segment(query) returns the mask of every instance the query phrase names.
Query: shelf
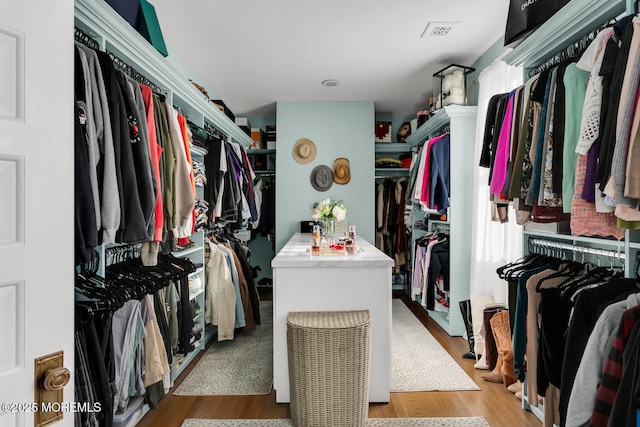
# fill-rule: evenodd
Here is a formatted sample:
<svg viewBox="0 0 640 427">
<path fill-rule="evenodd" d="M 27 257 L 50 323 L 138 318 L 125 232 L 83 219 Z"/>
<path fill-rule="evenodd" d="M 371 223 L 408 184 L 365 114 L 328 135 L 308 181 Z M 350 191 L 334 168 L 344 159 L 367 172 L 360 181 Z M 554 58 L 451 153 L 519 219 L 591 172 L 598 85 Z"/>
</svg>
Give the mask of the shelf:
<svg viewBox="0 0 640 427">
<path fill-rule="evenodd" d="M 405 143 L 375 143 L 375 153 L 407 153 L 411 151 L 412 145 Z"/>
<path fill-rule="evenodd" d="M 599 237 L 574 236 L 576 235 L 561 234 L 549 231 L 524 230 L 523 232 L 524 236 L 536 237 L 558 240 L 566 242 L 570 242 L 574 244 L 578 243 L 582 243 L 608 246 L 616 248 L 620 246 L 621 250 L 624 246 L 624 241 L 610 238 Z M 640 243 L 634 243 L 630 243 L 631 247 L 640 248 Z"/>
<path fill-rule="evenodd" d="M 189 277 L 193 277 L 200 274 L 204 271 L 204 267 L 199 267 L 194 272 L 189 274 Z"/>
<path fill-rule="evenodd" d="M 406 143 L 412 146 L 419 144 L 430 138 L 434 134 L 445 126 L 449 124 L 452 116 L 463 117 L 461 116 L 475 117 L 477 112 L 477 106 L 467 106 L 451 105 L 442 108 L 435 113 L 432 117 L 407 138 Z"/>
<path fill-rule="evenodd" d="M 180 251 L 176 251 L 172 252 L 174 256 L 179 257 L 185 257 L 185 256 L 202 250 L 202 247 L 196 244 L 196 245 L 186 249 Z"/>
<path fill-rule="evenodd" d="M 254 173 L 257 175 L 274 175 L 276 174 L 276 170 L 254 170 Z"/>
<path fill-rule="evenodd" d="M 245 151 L 247 155 L 252 155 L 271 154 L 276 154 L 276 150 L 274 149 L 249 149 Z"/>
<path fill-rule="evenodd" d="M 382 175 L 395 176 L 408 176 L 409 174 L 409 170 L 411 169 L 405 168 L 375 168 L 375 175 L 378 176 Z"/>
<path fill-rule="evenodd" d="M 204 289 L 203 289 L 198 292 L 194 294 L 190 293 L 189 292 L 189 297 L 190 301 L 195 299 L 199 296 L 204 292 Z"/>
<path fill-rule="evenodd" d="M 202 346 L 202 337 L 201 340 L 194 343 L 194 350 L 186 354 L 184 358 L 180 363 L 174 362 L 174 365 L 178 365 L 176 367 L 172 366 L 171 369 L 171 383 L 175 382 L 175 380 L 193 360 L 199 353 L 199 351 L 205 346 Z M 178 356 L 174 355 L 174 359 Z"/>
<path fill-rule="evenodd" d="M 522 65 L 526 67 L 534 67 L 564 48 L 580 37 L 609 20 L 625 12 L 626 6 L 625 0 L 572 0 L 563 7 L 525 39 L 520 42 L 514 49 L 503 57 L 503 61 L 511 65 Z"/>
</svg>

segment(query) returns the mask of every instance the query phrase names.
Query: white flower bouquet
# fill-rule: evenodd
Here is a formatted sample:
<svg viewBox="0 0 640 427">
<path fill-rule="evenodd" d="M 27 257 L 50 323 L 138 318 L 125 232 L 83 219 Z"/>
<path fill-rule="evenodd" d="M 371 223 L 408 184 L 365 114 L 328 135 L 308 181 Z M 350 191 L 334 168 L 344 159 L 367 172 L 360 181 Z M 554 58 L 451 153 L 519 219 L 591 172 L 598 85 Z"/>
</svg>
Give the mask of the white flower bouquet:
<svg viewBox="0 0 640 427">
<path fill-rule="evenodd" d="M 314 203 L 313 202 L 311 215 L 314 220 L 334 219 L 338 221 L 345 220 L 347 211 L 344 203 L 340 200 L 333 201 L 328 198 Z"/>
</svg>

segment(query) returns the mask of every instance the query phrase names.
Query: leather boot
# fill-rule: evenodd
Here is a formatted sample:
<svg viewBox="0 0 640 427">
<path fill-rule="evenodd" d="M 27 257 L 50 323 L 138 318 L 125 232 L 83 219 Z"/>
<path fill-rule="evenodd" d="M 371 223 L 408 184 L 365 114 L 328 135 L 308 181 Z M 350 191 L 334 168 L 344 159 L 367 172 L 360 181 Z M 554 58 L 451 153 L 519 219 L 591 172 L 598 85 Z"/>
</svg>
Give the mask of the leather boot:
<svg viewBox="0 0 640 427">
<path fill-rule="evenodd" d="M 496 346 L 496 361 L 493 369 L 489 372 L 485 374 L 481 375 L 481 377 L 483 380 L 495 383 L 503 383 L 503 375 L 502 371 L 503 367 L 503 359 L 502 354 L 498 350 L 500 335 L 497 335 L 495 330 L 493 328 L 494 323 L 493 320 L 499 313 L 501 311 L 491 313 L 491 309 L 485 309 L 485 315 L 488 314 L 492 316 L 489 318 L 490 324 L 488 330 L 492 333 L 493 342 Z"/>
<path fill-rule="evenodd" d="M 502 360 L 502 364 L 501 371 L 503 379 L 503 384 L 507 387 L 516 382 L 517 380 L 514 369 L 514 353 L 511 338 L 509 319 L 509 315 L 508 311 L 504 310 L 493 316 L 491 320 L 491 324 L 494 335 L 496 339 L 498 352 L 499 356 Z"/>
<path fill-rule="evenodd" d="M 486 362 L 485 339 L 485 331 L 483 319 L 483 311 L 486 306 L 494 302 L 494 298 L 492 296 L 482 295 L 471 295 L 470 297 L 472 325 L 474 340 L 474 351 L 476 355 L 476 362 L 473 367 L 476 369 L 487 370 L 489 367 Z"/>
<path fill-rule="evenodd" d="M 485 331 L 485 349 L 484 353 L 488 369 L 492 370 L 495 368 L 498 354 L 497 349 L 495 338 L 492 331 L 490 320 L 497 312 L 499 308 L 485 308 L 483 311 L 483 323 Z"/>
<path fill-rule="evenodd" d="M 469 344 L 470 350 L 466 353 L 461 356 L 464 358 L 469 359 L 476 360 L 475 345 L 475 341 L 473 333 L 472 320 L 471 305 L 470 300 L 459 301 L 459 304 L 467 336 L 467 340 Z"/>
</svg>

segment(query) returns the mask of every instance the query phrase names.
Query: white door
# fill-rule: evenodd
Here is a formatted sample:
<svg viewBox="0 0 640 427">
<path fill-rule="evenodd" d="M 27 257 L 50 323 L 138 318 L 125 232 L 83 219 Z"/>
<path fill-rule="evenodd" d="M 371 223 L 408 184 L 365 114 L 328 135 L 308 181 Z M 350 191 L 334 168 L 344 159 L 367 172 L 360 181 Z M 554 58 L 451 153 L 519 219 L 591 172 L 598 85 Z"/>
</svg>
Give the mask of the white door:
<svg viewBox="0 0 640 427">
<path fill-rule="evenodd" d="M 0 427 L 34 426 L 33 406 L 27 405 L 34 401 L 34 359 L 59 351 L 64 351 L 64 365 L 71 370 L 71 383 L 63 389 L 64 401 L 73 401 L 73 332 L 74 328 L 73 295 L 74 264 L 73 247 L 74 238 L 73 179 L 73 69 L 73 0 L 0 0 L 0 405 Z M 73 426 L 73 414 L 65 412 L 59 426 Z"/>
</svg>

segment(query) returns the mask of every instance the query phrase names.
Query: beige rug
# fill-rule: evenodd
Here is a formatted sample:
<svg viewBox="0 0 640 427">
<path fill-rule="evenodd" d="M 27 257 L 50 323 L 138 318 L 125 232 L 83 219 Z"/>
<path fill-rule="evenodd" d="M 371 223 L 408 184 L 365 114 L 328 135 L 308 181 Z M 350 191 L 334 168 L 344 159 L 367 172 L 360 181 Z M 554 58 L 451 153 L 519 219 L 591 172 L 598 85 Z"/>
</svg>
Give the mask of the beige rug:
<svg viewBox="0 0 640 427">
<path fill-rule="evenodd" d="M 272 301 L 260 301 L 261 324 L 252 332 L 238 335 L 234 340 L 218 342 L 214 341 L 205 354 L 173 394 L 178 395 L 249 395 L 270 394 L 272 386 L 273 358 L 273 340 Z"/>
<path fill-rule="evenodd" d="M 392 392 L 427 391 L 480 390 L 479 386 L 472 380 L 460 366 L 438 342 L 402 301 L 395 298 L 392 303 L 392 340 Z"/>
<path fill-rule="evenodd" d="M 366 426 L 369 427 L 489 427 L 489 425 L 483 417 L 457 417 L 453 418 L 382 418 L 368 419 Z M 292 427 L 294 423 L 289 419 L 249 420 L 232 419 L 222 420 L 194 419 L 187 419 L 183 422 L 182 427 Z"/>
<path fill-rule="evenodd" d="M 177 389 L 174 395 L 246 395 L 269 394 L 272 387 L 273 358 L 272 317 L 272 302 L 266 301 L 260 303 L 262 325 L 249 334 L 242 334 L 232 341 L 214 342 L 203 357 Z M 476 384 L 419 321 L 401 300 L 394 299 L 392 305 L 392 392 L 428 391 L 481 390 Z"/>
</svg>

